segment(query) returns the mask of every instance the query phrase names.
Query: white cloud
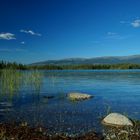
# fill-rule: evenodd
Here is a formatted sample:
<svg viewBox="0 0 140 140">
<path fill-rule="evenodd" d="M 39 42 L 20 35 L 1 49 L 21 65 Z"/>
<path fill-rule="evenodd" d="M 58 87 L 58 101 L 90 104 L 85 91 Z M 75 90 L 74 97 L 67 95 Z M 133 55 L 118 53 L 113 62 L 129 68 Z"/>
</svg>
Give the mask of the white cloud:
<svg viewBox="0 0 140 140">
<path fill-rule="evenodd" d="M 0 51 L 0 53 L 9 53 L 22 52 L 27 52 L 27 50 L 25 49 L 17 48 L 13 49 L 1 48 Z"/>
<path fill-rule="evenodd" d="M 125 24 L 127 22 L 125 21 L 120 21 L 121 24 Z"/>
<path fill-rule="evenodd" d="M 41 34 L 37 33 L 33 32 L 35 31 L 29 30 L 22 30 L 24 29 L 20 30 L 20 32 L 32 35 L 41 36 Z"/>
<path fill-rule="evenodd" d="M 23 45 L 26 43 L 23 41 L 20 43 Z"/>
<path fill-rule="evenodd" d="M 11 52 L 11 50 L 9 49 L 0 49 L 0 52 Z"/>
<path fill-rule="evenodd" d="M 120 40 L 126 39 L 130 37 L 129 35 L 123 36 L 117 33 L 113 32 L 107 32 L 107 36 L 104 38 L 107 39 Z"/>
<path fill-rule="evenodd" d="M 113 36 L 118 34 L 114 32 L 113 32 L 108 32 L 107 35 L 109 36 Z"/>
<path fill-rule="evenodd" d="M 138 20 L 134 20 L 131 24 L 134 28 L 136 28 L 140 27 L 140 19 L 136 19 Z"/>
<path fill-rule="evenodd" d="M 120 24 L 128 24 L 129 26 L 130 22 L 131 21 L 126 21 L 122 20 L 121 22 L 120 20 Z"/>
<path fill-rule="evenodd" d="M 101 42 L 99 41 L 91 41 L 91 43 L 98 44 Z"/>
<path fill-rule="evenodd" d="M 9 40 L 11 40 L 16 39 L 14 34 L 10 33 L 0 33 L 0 39 Z"/>
<path fill-rule="evenodd" d="M 17 48 L 13 51 L 16 52 L 26 52 L 28 50 L 25 49 Z"/>
</svg>

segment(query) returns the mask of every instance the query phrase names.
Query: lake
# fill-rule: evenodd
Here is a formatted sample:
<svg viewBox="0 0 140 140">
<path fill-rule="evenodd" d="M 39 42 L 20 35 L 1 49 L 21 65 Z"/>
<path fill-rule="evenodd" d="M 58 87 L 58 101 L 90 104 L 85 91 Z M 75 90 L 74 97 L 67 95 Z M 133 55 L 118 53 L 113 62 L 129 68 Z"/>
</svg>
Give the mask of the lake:
<svg viewBox="0 0 140 140">
<path fill-rule="evenodd" d="M 101 122 L 102 118 L 110 112 L 116 112 L 124 114 L 134 119 L 140 119 L 140 70 L 75 70 L 68 70 L 58 71 L 52 70 L 54 71 L 39 71 L 41 74 L 41 78 L 37 73 L 31 75 L 32 71 L 18 71 L 18 76 L 14 76 L 15 72 L 6 76 L 2 73 L 0 77 L 1 86 L 0 95 L 0 120 L 3 122 L 9 122 L 13 121 L 18 122 L 25 121 L 29 124 L 33 126 L 40 125 L 45 127 L 48 129 L 48 133 L 52 134 L 57 133 L 78 134 L 87 132 L 93 130 L 97 132 L 102 132 L 102 127 Z M 71 92 L 78 92 L 90 94 L 94 96 L 94 98 L 78 102 L 72 102 L 67 98 L 67 94 Z M 27 76 L 20 77 L 21 72 L 22 73 Z M 31 80 L 31 82 L 24 82 Z M 21 84 L 18 86 L 19 82 Z"/>
</svg>

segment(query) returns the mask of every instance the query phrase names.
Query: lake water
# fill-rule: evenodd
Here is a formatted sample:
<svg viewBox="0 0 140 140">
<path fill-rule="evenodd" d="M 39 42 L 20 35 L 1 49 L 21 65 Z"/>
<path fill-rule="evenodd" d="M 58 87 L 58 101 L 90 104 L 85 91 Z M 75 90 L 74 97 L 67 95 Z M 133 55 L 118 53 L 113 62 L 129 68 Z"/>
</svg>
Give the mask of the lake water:
<svg viewBox="0 0 140 140">
<path fill-rule="evenodd" d="M 125 114 L 134 119 L 140 119 L 140 70 L 78 70 L 76 71 L 71 70 L 67 71 L 40 71 L 43 75 L 42 81 L 37 90 L 29 85 L 23 86 L 21 85 L 19 89 L 11 94 L 2 94 L 1 90 L 0 103 L 0 117 L 1 121 L 8 122 L 15 121 L 20 122 L 21 120 L 27 122 L 31 125 L 41 125 L 47 128 L 50 134 L 59 133 L 77 134 L 87 132 L 93 130 L 100 132 L 102 131 L 101 121 L 103 117 L 110 112 L 116 112 Z M 67 98 L 67 94 L 71 92 L 79 92 L 91 94 L 95 97 L 88 100 L 77 102 L 72 102 Z M 53 98 L 47 99 L 46 96 L 53 96 Z M 25 73 L 30 73 L 29 71 Z"/>
</svg>

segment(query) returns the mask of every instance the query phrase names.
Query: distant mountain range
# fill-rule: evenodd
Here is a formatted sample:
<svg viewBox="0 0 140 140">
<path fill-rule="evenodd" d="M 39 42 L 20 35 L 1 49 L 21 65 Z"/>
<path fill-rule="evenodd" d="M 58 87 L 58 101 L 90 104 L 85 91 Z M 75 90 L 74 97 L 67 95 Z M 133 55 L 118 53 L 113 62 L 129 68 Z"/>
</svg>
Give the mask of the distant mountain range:
<svg viewBox="0 0 140 140">
<path fill-rule="evenodd" d="M 87 58 L 72 58 L 57 60 L 50 60 L 34 63 L 30 65 L 74 65 L 89 64 L 116 64 L 127 63 L 140 64 L 140 55 L 133 55 L 129 56 L 109 56 L 103 57 Z"/>
</svg>

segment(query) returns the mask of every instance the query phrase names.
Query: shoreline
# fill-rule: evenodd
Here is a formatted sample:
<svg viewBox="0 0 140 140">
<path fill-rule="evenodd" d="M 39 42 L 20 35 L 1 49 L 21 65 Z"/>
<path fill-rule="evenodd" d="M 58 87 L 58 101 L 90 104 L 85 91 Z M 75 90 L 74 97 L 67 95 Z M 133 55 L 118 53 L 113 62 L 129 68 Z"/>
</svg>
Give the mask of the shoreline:
<svg viewBox="0 0 140 140">
<path fill-rule="evenodd" d="M 140 121 L 135 121 L 135 123 L 134 127 L 123 127 L 125 128 L 114 127 L 104 126 L 103 133 L 101 134 L 94 132 L 96 131 L 85 132 L 84 134 L 72 136 L 67 135 L 62 133 L 60 134 L 57 133 L 53 135 L 48 134 L 47 132 L 47 128 L 40 126 L 36 127 L 32 127 L 25 122 L 19 123 L 0 123 L 0 139 L 4 139 L 23 140 L 140 140 Z"/>
<path fill-rule="evenodd" d="M 21 124 L 13 123 L 0 123 L 0 139 L 8 139 L 29 140 L 103 140 L 103 136 L 100 135 L 93 131 L 92 132 L 88 132 L 84 134 L 76 136 L 71 137 L 64 134 L 61 134 L 51 135 L 47 133 L 47 128 L 41 127 L 42 126 L 36 127 L 31 127 L 25 123 L 19 123 Z"/>
</svg>

